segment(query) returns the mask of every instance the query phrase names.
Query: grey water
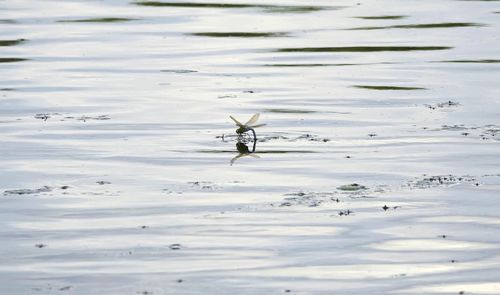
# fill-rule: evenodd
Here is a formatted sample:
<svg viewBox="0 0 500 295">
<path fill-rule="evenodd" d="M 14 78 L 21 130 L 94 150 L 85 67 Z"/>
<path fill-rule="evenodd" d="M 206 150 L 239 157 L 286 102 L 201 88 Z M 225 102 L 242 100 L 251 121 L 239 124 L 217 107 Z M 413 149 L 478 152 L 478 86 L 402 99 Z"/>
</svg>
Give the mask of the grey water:
<svg viewBox="0 0 500 295">
<path fill-rule="evenodd" d="M 309 1 L 305 0 L 155 1 L 92 0 L 0 1 L 0 294 L 495 294 L 500 294 L 500 123 L 500 6 L 498 1 L 423 0 Z M 246 149 L 237 139 L 232 115 L 243 123 L 256 113 L 260 115 L 254 152 L 251 140 Z"/>
</svg>

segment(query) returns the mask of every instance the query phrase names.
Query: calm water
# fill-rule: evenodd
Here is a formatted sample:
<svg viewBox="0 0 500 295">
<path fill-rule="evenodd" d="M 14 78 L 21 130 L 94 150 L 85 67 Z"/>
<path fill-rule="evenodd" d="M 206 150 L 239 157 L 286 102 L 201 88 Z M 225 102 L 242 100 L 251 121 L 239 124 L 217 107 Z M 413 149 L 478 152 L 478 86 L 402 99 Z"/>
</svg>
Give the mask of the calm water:
<svg viewBox="0 0 500 295">
<path fill-rule="evenodd" d="M 141 1 L 0 1 L 0 294 L 460 294 L 500 294 L 500 50 L 500 6 L 498 1 L 410 0 L 327 1 L 321 0 L 197 2 Z M 236 148 L 235 128 L 229 114 L 244 122 L 255 113 L 261 114 L 255 153 L 241 156 Z"/>
</svg>

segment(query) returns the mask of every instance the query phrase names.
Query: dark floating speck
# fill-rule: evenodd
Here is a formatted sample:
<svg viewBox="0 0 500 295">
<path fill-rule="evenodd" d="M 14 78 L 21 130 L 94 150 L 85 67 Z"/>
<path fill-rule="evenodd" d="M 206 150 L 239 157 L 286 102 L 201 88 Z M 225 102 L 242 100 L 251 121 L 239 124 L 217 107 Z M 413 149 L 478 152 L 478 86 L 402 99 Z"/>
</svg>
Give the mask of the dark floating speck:
<svg viewBox="0 0 500 295">
<path fill-rule="evenodd" d="M 180 250 L 181 248 L 181 244 L 172 244 L 168 246 L 170 247 L 169 248 L 172 250 Z"/>
</svg>

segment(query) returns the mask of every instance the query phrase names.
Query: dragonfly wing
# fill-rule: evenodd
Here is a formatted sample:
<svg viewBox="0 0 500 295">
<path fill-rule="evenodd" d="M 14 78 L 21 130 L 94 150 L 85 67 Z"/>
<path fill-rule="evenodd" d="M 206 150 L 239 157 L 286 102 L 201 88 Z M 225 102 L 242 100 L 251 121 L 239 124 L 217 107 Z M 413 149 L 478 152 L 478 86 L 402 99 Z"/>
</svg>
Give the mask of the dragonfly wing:
<svg viewBox="0 0 500 295">
<path fill-rule="evenodd" d="M 230 164 L 233 165 L 235 161 L 244 156 L 245 156 L 245 154 L 241 154 L 241 153 L 231 159 Z"/>
<path fill-rule="evenodd" d="M 255 154 L 247 154 L 250 156 L 254 158 L 259 158 L 261 157 Z"/>
<path fill-rule="evenodd" d="M 256 125 L 250 126 L 252 128 L 256 128 L 268 125 L 266 124 L 260 124 Z"/>
<path fill-rule="evenodd" d="M 255 114 L 250 118 L 248 122 L 245 123 L 246 127 L 247 126 L 254 124 L 258 121 L 260 115 L 261 114 L 257 113 Z"/>
<path fill-rule="evenodd" d="M 231 116 L 229 117 L 235 122 L 237 126 L 241 127 L 245 126 L 243 124 L 233 117 Z"/>
</svg>

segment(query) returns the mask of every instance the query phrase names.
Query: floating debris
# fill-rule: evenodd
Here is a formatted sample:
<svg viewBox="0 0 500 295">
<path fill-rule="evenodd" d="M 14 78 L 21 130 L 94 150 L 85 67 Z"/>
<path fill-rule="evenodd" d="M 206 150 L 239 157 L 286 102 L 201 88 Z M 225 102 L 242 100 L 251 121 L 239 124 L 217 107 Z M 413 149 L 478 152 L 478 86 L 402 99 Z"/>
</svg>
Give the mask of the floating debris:
<svg viewBox="0 0 500 295">
<path fill-rule="evenodd" d="M 40 119 L 46 121 L 51 118 L 57 119 L 60 121 L 72 120 L 81 121 L 85 122 L 91 120 L 110 120 L 110 117 L 107 115 L 102 115 L 90 116 L 86 115 L 78 116 L 68 116 L 68 114 L 63 114 L 55 112 L 53 113 L 38 113 L 34 115 L 35 120 L 36 119 Z"/>
<path fill-rule="evenodd" d="M 112 184 L 110 183 L 112 182 L 107 181 L 97 181 L 96 183 L 100 185 Z"/>
<path fill-rule="evenodd" d="M 443 175 L 439 175 L 435 176 L 425 176 L 422 178 L 409 181 L 406 186 L 410 188 L 418 188 L 422 189 L 443 186 L 450 186 L 463 183 L 476 183 L 476 178 L 467 175 L 465 176 Z"/>
<path fill-rule="evenodd" d="M 36 189 L 22 189 L 8 190 L 4 191 L 4 195 L 21 195 L 36 194 L 50 192 L 52 191 L 52 188 L 48 186 L 43 186 L 43 187 Z"/>
<path fill-rule="evenodd" d="M 460 106 L 460 103 L 453 101 L 450 100 L 448 101 L 435 104 L 425 104 L 426 107 L 433 110 L 447 108 Z"/>
<path fill-rule="evenodd" d="M 354 184 L 343 185 L 339 187 L 337 187 L 338 190 L 351 192 L 355 191 L 359 191 L 367 189 L 368 188 L 364 186 L 356 183 L 352 183 Z"/>
<path fill-rule="evenodd" d="M 381 208 L 385 211 L 392 209 L 394 210 L 400 208 L 400 206 L 394 206 L 390 207 L 386 205 L 385 205 Z"/>
<path fill-rule="evenodd" d="M 41 113 L 37 114 L 33 117 L 36 119 L 40 119 L 46 121 L 50 118 L 51 118 L 51 115 L 47 113 Z"/>
<path fill-rule="evenodd" d="M 443 125 L 437 128 L 433 128 L 425 127 L 421 128 L 424 130 L 431 131 L 450 131 L 452 132 L 457 131 L 461 131 L 460 135 L 467 136 L 475 134 L 479 139 L 486 140 L 500 140 L 500 126 L 492 124 L 485 125 L 481 126 L 467 126 L 464 124 L 456 124 L 454 125 Z"/>
<path fill-rule="evenodd" d="M 110 117 L 107 115 L 89 116 L 87 116 L 83 115 L 85 116 L 75 117 L 64 117 L 67 119 L 71 119 L 73 118 L 79 121 L 81 121 L 85 122 L 91 120 L 110 120 Z"/>
<path fill-rule="evenodd" d="M 284 201 L 279 204 L 279 207 L 288 207 L 297 205 L 311 207 L 317 207 L 321 205 L 326 202 L 339 202 L 339 199 L 334 197 L 335 194 L 330 192 L 297 192 L 285 194 L 286 198 L 284 198 Z"/>
<path fill-rule="evenodd" d="M 285 140 L 289 142 L 303 141 L 318 142 L 326 142 L 324 143 L 331 141 L 331 139 L 311 134 L 304 134 L 299 136 L 291 137 L 282 135 L 278 135 L 264 136 L 261 138 L 259 138 L 259 142 L 265 142 L 277 140 Z"/>
<path fill-rule="evenodd" d="M 348 209 L 349 210 L 342 210 L 338 212 L 338 215 L 341 216 L 348 216 L 353 214 L 354 212 Z"/>
<path fill-rule="evenodd" d="M 178 243 L 169 245 L 169 248 L 172 250 L 180 250 L 181 248 L 181 244 L 176 244 Z"/>
</svg>

